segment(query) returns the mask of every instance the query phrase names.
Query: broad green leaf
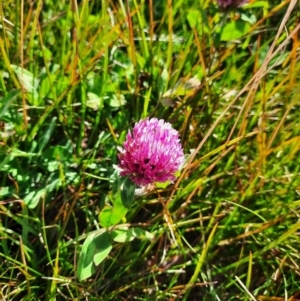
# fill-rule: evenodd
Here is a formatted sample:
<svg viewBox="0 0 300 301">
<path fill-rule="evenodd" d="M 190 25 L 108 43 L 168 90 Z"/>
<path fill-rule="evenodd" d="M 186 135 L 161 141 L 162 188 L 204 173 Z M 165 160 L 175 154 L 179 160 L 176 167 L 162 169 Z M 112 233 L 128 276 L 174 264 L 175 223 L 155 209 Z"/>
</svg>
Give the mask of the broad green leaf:
<svg viewBox="0 0 300 301">
<path fill-rule="evenodd" d="M 154 235 L 147 231 L 137 227 L 133 227 L 135 228 L 131 228 L 133 235 L 137 238 L 143 240 L 152 240 L 154 239 Z"/>
<path fill-rule="evenodd" d="M 33 94 L 36 93 L 36 88 L 38 87 L 39 81 L 34 76 L 31 72 L 21 67 L 15 65 L 11 65 L 11 67 L 15 72 L 21 84 L 25 89 L 28 92 Z"/>
<path fill-rule="evenodd" d="M 11 195 L 15 190 L 15 188 L 9 187 L 0 187 L 0 197 L 7 196 L 7 195 Z"/>
<path fill-rule="evenodd" d="M 44 151 L 42 153 L 42 158 L 44 162 L 44 164 L 48 166 L 47 167 L 48 171 L 52 172 L 58 169 L 60 164 L 63 163 L 65 164 L 69 162 L 72 162 L 73 156 L 70 149 L 69 149 L 64 146 L 59 145 L 57 146 L 52 146 L 48 148 Z"/>
<path fill-rule="evenodd" d="M 112 240 L 110 234 L 103 230 L 101 230 L 93 233 L 88 236 L 83 244 L 78 263 L 77 270 L 77 277 L 81 280 L 86 279 L 94 274 L 96 270 L 95 267 L 101 263 L 109 254 L 112 248 Z"/>
<path fill-rule="evenodd" d="M 20 93 L 22 91 L 19 89 L 15 90 L 13 90 L 8 93 L 1 101 L 0 114 L 0 118 L 5 115 L 6 112 L 9 108 Z"/>
<path fill-rule="evenodd" d="M 112 240 L 110 234 L 107 232 L 103 232 L 103 233 L 96 235 L 93 241 L 93 243 L 96 247 L 96 250 L 93 259 L 94 264 L 97 266 L 107 257 L 110 252 L 112 248 Z"/>
<path fill-rule="evenodd" d="M 134 199 L 134 196 L 136 185 L 128 178 L 127 177 L 123 183 L 123 186 L 121 190 L 121 199 L 122 203 L 125 208 L 130 208 L 132 204 Z"/>
<path fill-rule="evenodd" d="M 122 203 L 118 202 L 114 204 L 113 211 L 113 217 L 114 215 L 115 219 L 118 219 L 118 223 L 126 216 L 128 209 L 124 207 Z"/>
<path fill-rule="evenodd" d="M 97 247 L 94 242 L 94 238 L 96 235 L 96 233 L 93 233 L 89 235 L 88 236 L 83 244 L 78 263 L 77 268 L 77 277 L 81 280 L 87 279 L 95 273 L 95 266 L 93 261 L 95 253 L 96 253 Z"/>
<path fill-rule="evenodd" d="M 114 221 L 113 214 L 113 208 L 107 205 L 101 210 L 101 211 L 99 215 L 99 222 L 101 226 L 105 228 L 109 228 L 110 226 L 114 225 L 119 222 L 119 219 L 117 217 Z"/>
<path fill-rule="evenodd" d="M 124 218 L 127 212 L 129 207 L 125 207 L 122 200 L 121 191 L 121 186 L 122 182 L 117 180 L 113 188 L 113 194 L 108 196 L 110 200 L 113 204 L 113 208 L 107 205 L 104 207 L 100 213 L 99 217 L 99 221 L 102 227 L 106 227 L 107 228 L 117 224 Z M 132 191 L 128 191 L 128 197 L 131 198 Z M 129 204 L 128 199 L 127 200 L 127 204 Z"/>
<path fill-rule="evenodd" d="M 35 153 L 28 152 L 19 150 L 20 149 L 14 149 L 10 152 L 10 156 L 11 155 L 14 157 L 23 157 L 30 158 L 38 155 Z"/>
<path fill-rule="evenodd" d="M 242 37 L 247 33 L 249 32 L 250 28 L 251 27 L 249 23 L 241 21 L 234 21 L 227 24 L 220 29 L 220 40 L 223 41 L 230 41 L 238 39 Z"/>
<path fill-rule="evenodd" d="M 125 179 L 123 182 L 119 177 L 113 186 L 113 190 L 112 193 L 108 195 L 108 199 L 113 203 L 112 207 L 107 205 L 101 210 L 99 217 L 99 221 L 101 226 L 107 228 L 117 224 L 124 218 L 128 210 L 131 206 L 134 196 L 135 186 L 129 179 Z"/>
<path fill-rule="evenodd" d="M 114 194 L 112 202 L 113 202 L 114 210 L 114 214 L 118 216 L 122 219 L 126 214 L 128 210 L 127 207 L 125 207 L 123 203 L 121 194 L 122 190 L 121 189 L 116 193 Z"/>
<path fill-rule="evenodd" d="M 54 93 L 57 85 L 57 81 L 56 76 L 55 74 L 51 74 L 49 78 L 48 75 L 49 74 L 46 74 L 42 76 L 41 81 L 38 88 L 39 94 L 42 98 L 46 97 L 51 99 L 55 99 L 55 95 L 53 95 L 53 91 Z"/>
<path fill-rule="evenodd" d="M 114 209 L 116 208 L 106 205 L 101 211 L 99 215 L 99 222 L 102 227 L 107 228 L 108 228 L 119 223 L 123 217 L 125 215 L 117 213 L 119 211 Z"/>
<path fill-rule="evenodd" d="M 52 173 L 50 177 L 50 180 L 48 177 L 47 184 L 47 192 L 51 192 L 55 190 L 56 189 L 57 189 L 63 185 L 63 181 L 60 178 L 58 174 L 58 172 L 54 173 Z"/>
<path fill-rule="evenodd" d="M 5 171 L 5 172 L 9 171 L 9 170 L 11 167 L 11 163 L 10 163 L 14 158 L 15 157 L 11 154 L 8 155 L 0 156 L 0 171 Z"/>
<path fill-rule="evenodd" d="M 73 183 L 77 182 L 77 184 L 80 180 L 80 174 L 79 176 L 78 172 L 74 171 L 66 171 L 65 174 L 65 178 L 68 182 L 69 183 Z"/>
<path fill-rule="evenodd" d="M 63 146 L 59 146 L 59 145 L 57 146 L 48 148 L 44 153 L 43 151 L 43 155 L 48 158 L 54 159 L 61 162 L 68 160 L 69 160 L 72 155 L 71 151 L 65 147 Z"/>
<path fill-rule="evenodd" d="M 70 85 L 70 83 L 68 77 L 64 76 L 58 76 L 56 79 L 55 84 L 56 94 L 58 97 L 67 90 Z"/>
<path fill-rule="evenodd" d="M 124 228 L 121 228 L 115 229 L 111 231 L 111 235 L 112 239 L 116 242 L 124 243 L 125 242 L 129 242 L 136 238 L 143 240 L 153 240 L 154 238 L 154 236 L 149 232 L 137 227 L 129 228 L 124 226 Z"/>
<path fill-rule="evenodd" d="M 87 100 L 86 105 L 94 110 L 97 110 L 102 109 L 103 105 L 103 98 L 99 97 L 97 94 L 90 92 L 88 92 L 87 95 Z"/>
<path fill-rule="evenodd" d="M 187 15 L 187 19 L 191 28 L 195 28 L 196 27 L 198 23 L 201 18 L 199 10 L 192 9 L 191 11 L 190 9 Z"/>
<path fill-rule="evenodd" d="M 69 79 L 65 76 L 60 75 L 56 74 L 60 67 L 59 65 L 54 64 L 52 68 L 50 76 L 46 73 L 42 75 L 40 79 L 40 83 L 38 86 L 38 91 L 39 95 L 41 98 L 45 98 L 45 97 L 53 100 L 57 98 L 68 89 L 68 88 L 70 84 Z"/>
<path fill-rule="evenodd" d="M 108 104 L 112 107 L 117 108 L 126 104 L 126 100 L 123 94 L 117 94 L 119 95 L 113 94 L 108 98 Z"/>
<path fill-rule="evenodd" d="M 256 15 L 252 14 L 249 16 L 248 14 L 244 13 L 242 13 L 241 16 L 241 20 L 242 20 L 251 24 L 252 25 L 254 25 L 257 21 Z"/>
<path fill-rule="evenodd" d="M 46 189 L 40 189 L 42 190 L 34 191 L 30 192 L 24 199 L 25 204 L 31 209 L 34 209 L 38 204 L 42 196 L 43 197 L 45 195 L 46 191 Z"/>
<path fill-rule="evenodd" d="M 112 239 L 116 242 L 122 243 L 131 241 L 136 238 L 135 237 L 133 234 L 132 229 L 127 227 L 122 228 L 116 229 L 115 229 L 111 231 L 111 235 Z"/>
</svg>

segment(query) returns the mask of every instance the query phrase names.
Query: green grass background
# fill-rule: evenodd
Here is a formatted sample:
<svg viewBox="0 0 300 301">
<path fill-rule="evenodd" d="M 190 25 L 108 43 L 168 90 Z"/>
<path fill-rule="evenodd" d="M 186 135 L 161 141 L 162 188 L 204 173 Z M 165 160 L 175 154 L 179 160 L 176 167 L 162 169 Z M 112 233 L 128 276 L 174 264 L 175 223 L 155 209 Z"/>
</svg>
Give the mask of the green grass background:
<svg viewBox="0 0 300 301">
<path fill-rule="evenodd" d="M 252 1 L 244 7 L 222 12 L 214 1 L 168 0 L 110 0 L 54 1 L 0 0 L 0 300 L 200 300 L 211 301 L 238 300 L 279 301 L 300 299 L 299 221 L 300 189 L 299 173 L 300 126 L 299 1 Z M 124 244 L 114 243 L 112 252 L 96 269 L 96 274 L 84 281 L 79 281 L 76 272 L 81 246 L 88 233 L 99 228 L 99 214 L 112 192 L 117 160 L 117 146 L 121 146 L 127 132 L 137 121 L 148 116 L 165 119 L 178 130 L 188 161 L 175 184 L 136 198 L 123 223 L 145 229 L 154 235 L 154 241 L 135 240 Z"/>
</svg>

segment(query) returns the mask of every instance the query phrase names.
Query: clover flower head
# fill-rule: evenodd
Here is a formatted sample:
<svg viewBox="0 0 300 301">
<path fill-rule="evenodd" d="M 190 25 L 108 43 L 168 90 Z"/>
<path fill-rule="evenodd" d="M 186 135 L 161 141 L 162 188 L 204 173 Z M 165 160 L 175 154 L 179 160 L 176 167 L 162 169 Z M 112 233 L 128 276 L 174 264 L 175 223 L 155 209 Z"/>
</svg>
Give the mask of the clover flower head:
<svg viewBox="0 0 300 301">
<path fill-rule="evenodd" d="M 176 178 L 174 174 L 184 164 L 184 155 L 177 131 L 172 128 L 171 124 L 156 118 L 147 118 L 136 123 L 131 134 L 129 130 L 124 143 L 123 148 L 118 148 L 119 152 L 118 157 L 120 162 L 118 166 L 121 171 L 120 176 L 129 176 L 134 183 L 140 186 L 144 186 L 158 182 L 164 182 L 169 181 L 173 182 Z"/>
</svg>

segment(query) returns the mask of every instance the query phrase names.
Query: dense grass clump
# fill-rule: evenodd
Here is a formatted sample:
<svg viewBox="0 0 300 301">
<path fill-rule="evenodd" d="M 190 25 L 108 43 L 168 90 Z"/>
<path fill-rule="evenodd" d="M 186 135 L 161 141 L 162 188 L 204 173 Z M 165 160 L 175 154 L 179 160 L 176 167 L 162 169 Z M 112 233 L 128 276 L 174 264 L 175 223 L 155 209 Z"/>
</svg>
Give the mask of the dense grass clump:
<svg viewBox="0 0 300 301">
<path fill-rule="evenodd" d="M 217 1 L 200 0 L 128 1 L 97 0 L 67 1 L 0 1 L 0 286 L 0 300 L 219 300 L 295 301 L 300 299 L 299 214 L 300 196 L 300 121 L 299 4 L 296 0 L 276 1 L 252 0 L 242 6 L 218 7 Z M 135 123 L 147 117 L 163 119 L 179 132 L 186 160 L 174 183 L 159 183 L 141 191 L 128 179 L 117 176 L 118 150 Z"/>
</svg>

